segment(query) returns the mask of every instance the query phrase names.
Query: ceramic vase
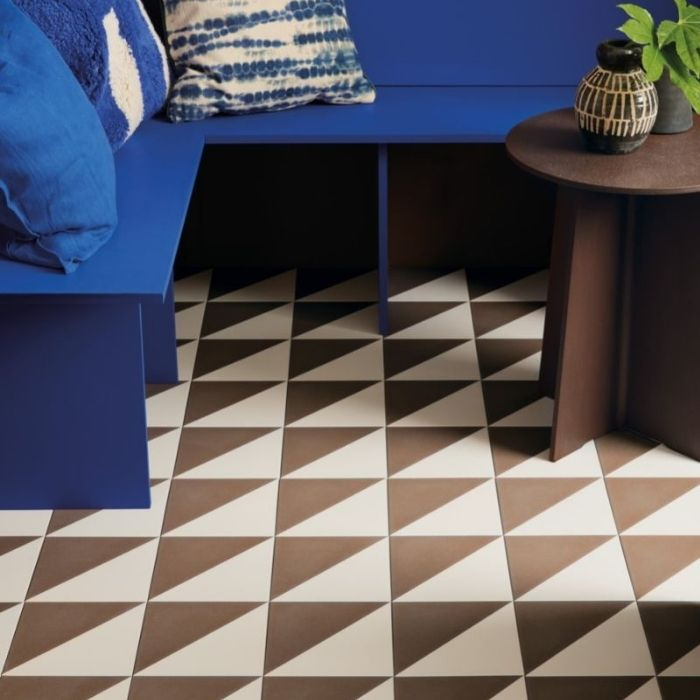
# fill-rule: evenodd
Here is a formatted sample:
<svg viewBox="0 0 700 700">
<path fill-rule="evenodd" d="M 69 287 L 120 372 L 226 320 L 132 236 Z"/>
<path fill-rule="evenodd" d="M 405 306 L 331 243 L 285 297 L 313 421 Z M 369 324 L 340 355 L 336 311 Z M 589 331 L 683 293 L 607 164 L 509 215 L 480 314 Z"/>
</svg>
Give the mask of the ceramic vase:
<svg viewBox="0 0 700 700">
<path fill-rule="evenodd" d="M 659 134 L 677 134 L 687 131 L 692 128 L 694 123 L 692 107 L 683 93 L 671 80 L 667 70 L 665 70 L 662 76 L 655 84 L 657 90 L 659 101 L 658 115 L 652 133 Z"/>
</svg>

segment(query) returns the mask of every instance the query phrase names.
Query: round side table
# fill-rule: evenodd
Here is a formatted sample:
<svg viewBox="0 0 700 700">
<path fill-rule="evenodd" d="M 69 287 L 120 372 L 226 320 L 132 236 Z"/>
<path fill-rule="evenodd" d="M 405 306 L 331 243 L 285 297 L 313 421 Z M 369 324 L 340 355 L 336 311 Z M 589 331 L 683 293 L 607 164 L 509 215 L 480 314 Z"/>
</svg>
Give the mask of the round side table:
<svg viewBox="0 0 700 700">
<path fill-rule="evenodd" d="M 509 155 L 522 169 L 558 184 L 557 205 L 541 375 L 543 390 L 555 400 L 551 457 L 554 461 L 576 450 L 587 441 L 617 429 L 626 429 L 649 437 L 700 460 L 700 193 L 700 119 L 692 131 L 672 136 L 651 136 L 641 149 L 627 156 L 605 156 L 584 151 L 572 110 L 558 110 L 529 119 L 513 129 L 505 142 Z"/>
</svg>

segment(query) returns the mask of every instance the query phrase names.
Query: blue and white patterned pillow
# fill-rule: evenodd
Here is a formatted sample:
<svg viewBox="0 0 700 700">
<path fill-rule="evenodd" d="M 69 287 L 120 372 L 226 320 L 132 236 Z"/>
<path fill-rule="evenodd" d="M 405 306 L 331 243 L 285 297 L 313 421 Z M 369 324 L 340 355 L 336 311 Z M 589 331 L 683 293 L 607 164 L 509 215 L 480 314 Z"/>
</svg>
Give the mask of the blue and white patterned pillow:
<svg viewBox="0 0 700 700">
<path fill-rule="evenodd" d="M 375 88 L 362 72 L 356 48 L 351 36 L 344 0 L 165 0 L 166 24 L 171 55 L 176 67 L 177 81 L 170 98 L 167 115 L 173 122 L 202 119 L 220 113 L 235 114 L 286 109 L 318 100 L 335 104 L 369 103 L 375 100 Z"/>
</svg>

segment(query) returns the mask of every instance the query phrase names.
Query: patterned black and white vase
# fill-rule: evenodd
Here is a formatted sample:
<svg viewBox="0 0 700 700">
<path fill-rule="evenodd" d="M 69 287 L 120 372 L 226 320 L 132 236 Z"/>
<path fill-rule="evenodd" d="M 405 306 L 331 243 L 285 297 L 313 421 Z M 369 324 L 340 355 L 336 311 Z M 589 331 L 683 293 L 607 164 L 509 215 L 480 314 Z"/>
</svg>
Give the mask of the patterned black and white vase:
<svg viewBox="0 0 700 700">
<path fill-rule="evenodd" d="M 608 154 L 628 154 L 639 148 L 647 138 L 655 123 L 658 111 L 658 97 L 655 86 L 647 77 L 641 65 L 642 46 L 626 40 L 610 40 L 599 45 L 597 51 L 598 66 L 581 81 L 576 96 L 575 109 L 579 127 L 586 147 L 592 151 Z"/>
</svg>

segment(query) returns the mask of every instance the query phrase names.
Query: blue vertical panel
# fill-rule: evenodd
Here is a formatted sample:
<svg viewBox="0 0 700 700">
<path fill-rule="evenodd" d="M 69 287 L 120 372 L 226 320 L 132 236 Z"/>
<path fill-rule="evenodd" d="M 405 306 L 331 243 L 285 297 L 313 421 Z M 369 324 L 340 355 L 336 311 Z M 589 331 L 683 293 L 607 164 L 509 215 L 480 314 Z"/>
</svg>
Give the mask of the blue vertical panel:
<svg viewBox="0 0 700 700">
<path fill-rule="evenodd" d="M 142 308 L 145 372 L 146 382 L 151 383 L 176 383 L 178 379 L 177 352 L 173 284 L 171 280 L 164 302 L 144 303 Z"/>
<path fill-rule="evenodd" d="M 379 320 L 379 332 L 383 335 L 387 335 L 389 331 L 389 249 L 388 245 L 389 227 L 388 206 L 389 186 L 388 159 L 388 146 L 381 143 L 378 147 L 378 298 Z"/>
<path fill-rule="evenodd" d="M 146 507 L 150 505 L 140 305 L 133 303 L 5 303 L 0 305 L 0 509 L 27 508 L 63 508 Z"/>
</svg>

